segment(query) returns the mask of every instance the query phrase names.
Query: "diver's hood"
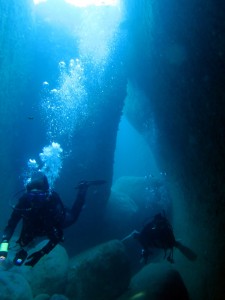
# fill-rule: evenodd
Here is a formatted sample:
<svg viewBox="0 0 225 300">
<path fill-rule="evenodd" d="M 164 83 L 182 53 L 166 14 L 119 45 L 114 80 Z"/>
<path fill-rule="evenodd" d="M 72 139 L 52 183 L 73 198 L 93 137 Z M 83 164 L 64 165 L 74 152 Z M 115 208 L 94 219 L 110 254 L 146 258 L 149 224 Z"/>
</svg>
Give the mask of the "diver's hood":
<svg viewBox="0 0 225 300">
<path fill-rule="evenodd" d="M 28 192 L 32 191 L 33 190 L 39 190 L 45 192 L 47 192 L 49 189 L 49 185 L 47 177 L 43 173 L 39 172 L 33 175 L 32 176 L 31 181 L 28 183 L 26 187 Z"/>
</svg>

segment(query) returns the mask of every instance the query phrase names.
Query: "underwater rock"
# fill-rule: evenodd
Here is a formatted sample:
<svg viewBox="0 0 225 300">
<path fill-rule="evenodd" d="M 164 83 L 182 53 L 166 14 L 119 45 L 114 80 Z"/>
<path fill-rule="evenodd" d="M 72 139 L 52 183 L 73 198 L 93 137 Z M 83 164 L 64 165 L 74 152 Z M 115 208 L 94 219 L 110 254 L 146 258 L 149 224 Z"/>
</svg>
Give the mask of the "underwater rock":
<svg viewBox="0 0 225 300">
<path fill-rule="evenodd" d="M 140 205 L 139 199 L 140 197 L 140 192 L 145 190 L 145 189 L 147 186 L 147 184 L 144 177 L 126 176 L 122 176 L 115 181 L 112 187 L 112 190 L 117 192 L 121 192 L 126 194 L 129 195 L 130 198 L 134 200 L 135 203 L 137 203 L 137 205 Z"/>
<path fill-rule="evenodd" d="M 132 199 L 130 196 L 125 193 L 120 192 L 112 191 L 110 198 L 108 202 L 108 206 L 107 208 L 110 212 L 108 213 L 113 214 L 112 209 L 115 209 L 115 207 L 119 207 L 118 208 L 121 212 L 121 213 L 125 214 L 129 217 L 133 217 L 133 216 L 138 210 L 138 208 L 136 204 Z"/>
<path fill-rule="evenodd" d="M 50 296 L 47 294 L 39 294 L 41 295 L 37 295 L 34 299 L 35 300 L 50 300 Z"/>
<path fill-rule="evenodd" d="M 163 209 L 167 211 L 170 204 L 170 200 L 169 196 L 164 193 L 164 189 L 165 184 L 162 179 L 150 175 L 150 176 L 141 177 L 127 176 L 120 177 L 114 184 L 112 188 L 113 191 L 123 193 L 127 195 L 132 199 L 139 209 L 143 209 L 150 208 L 158 211 Z"/>
<path fill-rule="evenodd" d="M 72 300 L 85 300 L 89 299 L 94 300 L 113 300 L 127 290 L 130 280 L 130 269 L 128 260 L 122 243 L 116 240 L 113 240 L 95 247 L 73 258 L 70 263 L 70 267 L 66 292 L 66 295 Z"/>
<path fill-rule="evenodd" d="M 118 238 L 123 237 L 128 232 L 133 230 L 134 223 L 133 223 L 138 211 L 138 207 L 130 197 L 126 194 L 121 192 L 117 192 L 112 190 L 109 200 L 107 204 L 104 219 L 105 226 L 104 227 L 107 233 L 107 237 Z M 123 222 L 120 221 L 122 216 Z"/>
<path fill-rule="evenodd" d="M 0 298 L 6 300 L 11 300 L 9 299 L 18 300 L 22 300 L 20 299 L 27 300 L 32 300 L 33 298 L 31 289 L 28 283 L 24 277 L 19 274 L 16 274 L 12 272 L 6 271 L 0 271 L 0 288 L 1 294 Z"/>
<path fill-rule="evenodd" d="M 121 300 L 136 299 L 145 300 L 182 300 L 189 300 L 188 292 L 182 279 L 178 271 L 170 265 L 166 263 L 157 263 L 155 264 L 151 263 L 146 266 L 133 277 L 131 281 L 130 288 L 129 292 L 128 292 L 118 299 Z"/>
<path fill-rule="evenodd" d="M 135 218 L 137 223 L 137 216 L 140 222 L 142 223 L 138 223 L 143 225 L 143 220 L 152 218 L 156 214 L 160 212 L 165 211 L 166 214 L 170 214 L 171 204 L 171 199 L 168 192 L 166 185 L 165 178 L 157 177 L 149 175 L 144 177 L 125 176 L 121 177 L 116 181 L 112 187 L 112 191 L 115 193 L 122 193 L 127 195 L 133 201 L 137 208 L 137 213 Z M 133 223 L 134 227 L 137 225 Z"/>
<path fill-rule="evenodd" d="M 65 296 L 60 294 L 55 294 L 51 296 L 50 296 L 47 294 L 41 294 L 37 296 L 33 299 L 36 300 L 67 300 L 69 299 Z"/>
<path fill-rule="evenodd" d="M 16 267 L 12 268 L 17 272 L 20 272 L 27 280 L 31 287 L 34 296 L 41 294 L 47 294 L 52 295 L 56 293 L 63 294 L 65 287 L 67 276 L 69 259 L 66 251 L 61 245 L 57 245 L 48 255 L 46 255 L 32 268 L 25 266 L 19 267 L 21 268 Z M 43 247 L 46 243 L 46 241 L 43 241 L 35 247 L 32 251 L 30 250 L 31 253 L 36 251 Z"/>
<path fill-rule="evenodd" d="M 66 296 L 59 294 L 55 294 L 48 300 L 69 300 Z"/>
</svg>

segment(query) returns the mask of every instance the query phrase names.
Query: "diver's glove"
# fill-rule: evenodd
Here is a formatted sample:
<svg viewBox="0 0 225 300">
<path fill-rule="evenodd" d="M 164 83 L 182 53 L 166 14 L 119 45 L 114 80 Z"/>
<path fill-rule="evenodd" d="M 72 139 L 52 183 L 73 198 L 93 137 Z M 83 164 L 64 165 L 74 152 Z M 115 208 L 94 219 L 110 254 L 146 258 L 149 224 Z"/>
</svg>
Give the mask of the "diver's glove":
<svg viewBox="0 0 225 300">
<path fill-rule="evenodd" d="M 27 259 L 29 260 L 25 263 L 26 266 L 30 266 L 33 267 L 46 253 L 42 250 L 38 250 L 40 251 L 35 252 L 29 256 L 28 257 Z"/>
<path fill-rule="evenodd" d="M 77 184 L 76 189 L 82 190 L 86 190 L 89 188 L 87 187 L 101 185 L 106 183 L 106 181 L 104 180 L 98 180 L 88 181 L 82 180 L 84 181 L 80 181 L 78 185 Z"/>
<path fill-rule="evenodd" d="M 9 245 L 8 241 L 5 240 L 4 239 L 0 245 L 0 261 L 4 261 L 7 257 L 8 253 L 8 249 Z"/>
</svg>

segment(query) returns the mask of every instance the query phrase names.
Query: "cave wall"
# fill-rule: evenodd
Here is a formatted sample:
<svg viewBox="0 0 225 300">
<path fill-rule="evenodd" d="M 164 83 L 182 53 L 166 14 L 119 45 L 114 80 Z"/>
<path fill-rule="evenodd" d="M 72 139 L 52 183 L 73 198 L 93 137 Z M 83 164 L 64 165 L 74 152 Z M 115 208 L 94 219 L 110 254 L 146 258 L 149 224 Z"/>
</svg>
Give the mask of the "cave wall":
<svg viewBox="0 0 225 300">
<path fill-rule="evenodd" d="M 225 167 L 224 155 L 225 141 L 224 133 L 225 121 L 224 115 L 225 107 L 224 94 L 225 78 L 224 69 L 225 61 L 224 52 L 225 48 L 224 39 L 225 26 L 224 17 L 224 4 L 217 5 L 211 1 L 151 1 L 125 1 L 128 14 L 130 52 L 129 79 L 134 88 L 141 90 L 149 100 L 149 104 L 143 103 L 145 109 L 138 112 L 140 102 L 136 107 L 136 111 L 132 108 L 126 107 L 126 113 L 130 121 L 146 138 L 153 149 L 156 158 L 161 169 L 166 170 L 173 202 L 173 224 L 176 235 L 196 250 L 198 254 L 198 259 L 194 266 L 178 255 L 176 266 L 180 269 L 190 292 L 192 299 L 223 299 L 224 295 L 225 262 L 224 257 L 225 246 L 223 229 L 225 225 L 224 217 L 225 211 L 224 197 L 225 193 L 224 183 Z M 153 146 L 148 134 L 150 129 L 142 124 L 151 124 L 154 117 L 157 134 L 157 141 Z M 141 114 L 143 119 L 134 117 Z"/>
</svg>

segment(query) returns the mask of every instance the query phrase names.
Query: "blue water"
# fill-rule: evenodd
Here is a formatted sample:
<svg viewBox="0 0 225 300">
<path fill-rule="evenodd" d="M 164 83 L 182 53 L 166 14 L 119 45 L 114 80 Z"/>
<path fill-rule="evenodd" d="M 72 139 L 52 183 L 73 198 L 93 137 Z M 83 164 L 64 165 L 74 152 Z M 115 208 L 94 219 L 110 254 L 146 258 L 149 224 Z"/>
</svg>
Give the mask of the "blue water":
<svg viewBox="0 0 225 300">
<path fill-rule="evenodd" d="M 148 145 L 145 140 L 129 122 L 124 115 L 121 119 L 118 131 L 117 138 L 116 148 L 115 152 L 114 173 L 114 181 L 122 176 L 127 176 L 142 177 L 151 175 L 155 176 L 159 176 L 159 170 L 156 163 L 155 159 Z"/>
</svg>

